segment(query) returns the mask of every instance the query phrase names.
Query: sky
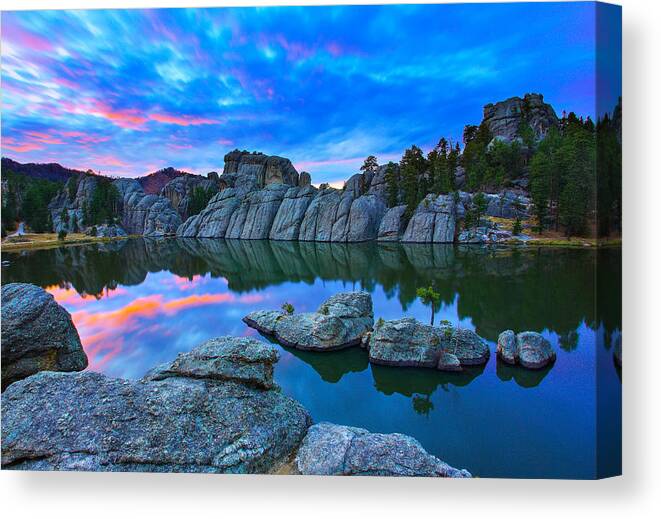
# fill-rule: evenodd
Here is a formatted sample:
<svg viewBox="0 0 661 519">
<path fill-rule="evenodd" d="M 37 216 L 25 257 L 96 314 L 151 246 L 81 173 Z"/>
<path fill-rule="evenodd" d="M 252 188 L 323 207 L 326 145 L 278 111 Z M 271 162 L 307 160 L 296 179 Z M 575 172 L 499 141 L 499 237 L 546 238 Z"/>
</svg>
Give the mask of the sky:
<svg viewBox="0 0 661 519">
<path fill-rule="evenodd" d="M 595 118 L 598 68 L 600 112 L 614 106 L 621 91 L 619 9 L 602 10 L 598 32 L 594 3 L 516 4 L 479 4 L 124 10 L 23 11 L 2 13 L 2 154 L 21 162 L 58 162 L 64 166 L 118 176 L 139 176 L 169 166 L 200 174 L 222 170 L 224 154 L 236 148 L 289 157 L 299 171 L 310 171 L 314 183 L 329 182 L 336 185 L 357 171 L 366 156 L 375 154 L 381 163 L 398 159 L 413 143 L 429 151 L 441 136 L 460 141 L 464 124 L 480 124 L 483 105 L 528 92 L 540 92 L 559 114 L 564 110 Z"/>
</svg>

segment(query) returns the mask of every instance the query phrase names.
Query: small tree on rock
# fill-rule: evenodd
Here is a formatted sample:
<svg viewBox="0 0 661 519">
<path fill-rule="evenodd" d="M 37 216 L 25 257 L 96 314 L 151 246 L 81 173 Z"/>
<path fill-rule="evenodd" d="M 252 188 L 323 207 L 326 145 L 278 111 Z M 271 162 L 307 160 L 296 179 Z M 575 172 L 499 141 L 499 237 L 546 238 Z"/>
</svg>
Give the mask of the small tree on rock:
<svg viewBox="0 0 661 519">
<path fill-rule="evenodd" d="M 430 323 L 432 327 L 434 324 L 434 317 L 437 307 L 440 303 L 440 294 L 434 290 L 432 286 L 427 287 L 422 287 L 417 289 L 416 294 L 419 299 L 426 305 L 431 305 L 431 318 Z"/>
</svg>

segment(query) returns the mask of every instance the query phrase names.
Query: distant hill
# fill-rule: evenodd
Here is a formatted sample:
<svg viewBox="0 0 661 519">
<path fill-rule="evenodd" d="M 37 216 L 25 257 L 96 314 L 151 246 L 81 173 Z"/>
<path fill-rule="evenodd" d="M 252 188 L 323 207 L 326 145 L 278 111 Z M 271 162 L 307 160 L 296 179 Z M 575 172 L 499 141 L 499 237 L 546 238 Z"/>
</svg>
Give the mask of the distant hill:
<svg viewBox="0 0 661 519">
<path fill-rule="evenodd" d="M 70 177 L 85 174 L 87 172 L 67 168 L 55 163 L 39 164 L 41 163 L 28 163 L 22 164 L 4 156 L 1 163 L 3 172 L 10 171 L 30 177 L 57 182 L 66 182 Z M 151 194 L 159 194 L 162 188 L 171 180 L 180 176 L 199 176 L 172 168 L 168 167 L 147 175 L 136 178 L 146 193 Z"/>
<path fill-rule="evenodd" d="M 159 194 L 161 190 L 167 183 L 175 178 L 182 176 L 198 176 L 200 175 L 195 175 L 169 167 L 141 177 L 136 178 L 141 185 L 145 192 L 149 194 Z"/>
<path fill-rule="evenodd" d="M 4 157 L 1 160 L 1 165 L 3 172 L 7 171 L 11 171 L 34 178 L 42 179 L 57 182 L 66 182 L 71 176 L 83 174 L 83 171 L 66 168 L 56 163 L 47 163 L 45 164 L 31 163 L 22 164 L 11 159 Z"/>
</svg>

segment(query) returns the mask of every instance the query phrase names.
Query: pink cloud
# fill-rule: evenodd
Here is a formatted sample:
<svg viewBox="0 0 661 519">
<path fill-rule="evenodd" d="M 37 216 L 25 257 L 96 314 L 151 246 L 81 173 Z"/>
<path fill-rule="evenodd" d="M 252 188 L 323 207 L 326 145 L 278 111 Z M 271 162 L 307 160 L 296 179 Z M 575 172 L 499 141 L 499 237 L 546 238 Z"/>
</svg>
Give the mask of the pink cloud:
<svg viewBox="0 0 661 519">
<path fill-rule="evenodd" d="M 149 115 L 149 119 L 162 123 L 179 125 L 182 126 L 216 124 L 220 124 L 218 120 L 186 115 L 179 115 L 164 113 L 153 113 Z"/>
<path fill-rule="evenodd" d="M 41 52 L 47 52 L 52 50 L 53 48 L 52 44 L 47 40 L 33 33 L 23 29 L 16 24 L 3 23 L 2 28 L 3 32 L 2 37 L 9 42 L 14 43 L 18 46 Z"/>
<path fill-rule="evenodd" d="M 32 143 L 20 143 L 16 142 L 14 138 L 8 137 L 4 137 L 2 140 L 2 147 L 13 151 L 18 153 L 31 152 L 29 151 L 41 150 L 44 148 L 38 144 Z"/>
<path fill-rule="evenodd" d="M 225 146 L 232 146 L 235 144 L 233 140 L 225 138 L 219 138 L 217 142 L 222 145 Z"/>
</svg>

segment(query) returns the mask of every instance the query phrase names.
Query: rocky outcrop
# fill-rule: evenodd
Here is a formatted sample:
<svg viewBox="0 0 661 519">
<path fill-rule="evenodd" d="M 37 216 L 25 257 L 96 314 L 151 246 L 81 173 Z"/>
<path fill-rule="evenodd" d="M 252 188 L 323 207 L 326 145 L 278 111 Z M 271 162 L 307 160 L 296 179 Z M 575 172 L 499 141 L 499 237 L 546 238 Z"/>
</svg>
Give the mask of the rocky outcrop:
<svg viewBox="0 0 661 519">
<path fill-rule="evenodd" d="M 217 184 L 212 180 L 201 176 L 186 174 L 177 177 L 167 183 L 160 191 L 160 195 L 168 199 L 173 207 L 176 209 L 182 220 L 186 220 L 190 216 L 190 206 L 191 198 L 195 189 L 202 189 L 209 193 L 215 193 L 218 189 Z"/>
<path fill-rule="evenodd" d="M 401 434 L 376 434 L 360 428 L 343 426 L 322 422 L 311 427 L 302 443 L 295 460 L 295 469 L 299 474 L 308 475 L 341 476 L 391 476 L 468 478 L 472 475 L 467 471 L 454 468 L 426 452 L 419 442 L 408 436 Z"/>
<path fill-rule="evenodd" d="M 189 173 L 184 172 L 171 167 L 167 167 L 155 172 L 136 178 L 141 187 L 146 194 L 159 194 L 167 183 L 182 176 L 194 176 Z"/>
<path fill-rule="evenodd" d="M 422 367 L 433 368 L 443 371 L 459 371 L 465 366 L 485 364 L 489 357 L 489 349 L 485 341 L 471 330 L 456 328 L 449 325 L 438 327 L 425 325 L 410 316 L 401 319 L 389 321 L 379 320 L 364 343 L 368 349 L 370 362 L 383 365 Z"/>
<path fill-rule="evenodd" d="M 247 180 L 254 182 L 257 188 L 262 188 L 270 184 L 285 184 L 293 186 L 298 185 L 299 175 L 289 159 L 275 156 L 268 156 L 262 153 L 235 150 L 225 155 L 224 159 L 225 165 L 221 179 L 227 181 L 230 177 L 234 176 L 235 185 Z"/>
<path fill-rule="evenodd" d="M 454 242 L 456 226 L 456 205 L 452 195 L 437 195 L 429 194 L 423 199 L 414 212 L 400 241 L 416 243 L 450 243 Z"/>
<path fill-rule="evenodd" d="M 399 241 L 406 229 L 406 223 L 404 217 L 406 210 L 406 205 L 400 205 L 388 209 L 381 221 L 377 235 L 377 239 L 380 241 Z"/>
<path fill-rule="evenodd" d="M 281 344 L 303 350 L 328 351 L 340 349 L 360 344 L 363 335 L 371 329 L 374 322 L 371 296 L 365 292 L 347 292 L 335 294 L 328 299 L 315 312 L 292 314 L 276 311 L 259 311 L 248 314 L 243 320 L 249 326 L 274 337 Z"/>
<path fill-rule="evenodd" d="M 130 234 L 138 234 L 146 236 L 161 236 L 174 235 L 181 222 L 181 218 L 168 199 L 159 195 L 146 194 L 138 182 L 133 179 L 121 178 L 113 182 L 119 193 L 120 199 L 119 210 L 121 226 Z"/>
<path fill-rule="evenodd" d="M 48 206 L 54 231 L 59 232 L 63 230 L 69 233 L 82 231 L 86 226 L 85 218 L 86 208 L 90 206 L 93 197 L 96 189 L 99 182 L 108 180 L 91 175 L 82 174 L 78 176 L 72 176 L 67 185 L 57 193 L 55 197 L 51 200 Z M 70 188 L 69 183 L 74 187 Z"/>
<path fill-rule="evenodd" d="M 88 361 L 79 337 L 68 312 L 56 302 L 52 295 L 35 285 L 20 283 L 2 285 L 2 339 L 1 343 L 2 373 L 2 387 L 3 391 L 7 386 L 41 371 L 80 371 L 87 367 Z"/>
<path fill-rule="evenodd" d="M 497 351 L 498 357 L 504 362 L 510 364 L 517 364 L 530 369 L 540 369 L 551 363 L 555 360 L 556 355 L 550 343 L 540 333 L 528 331 L 516 334 L 511 330 L 506 330 L 500 334 L 498 338 Z"/>
<path fill-rule="evenodd" d="M 494 194 L 486 194 L 487 204 L 486 214 L 489 216 L 513 219 L 517 217 L 524 218 L 528 218 L 531 205 L 531 200 L 521 192 L 510 190 L 505 190 L 500 193 Z"/>
<path fill-rule="evenodd" d="M 276 353 L 272 346 L 253 340 L 227 337 L 210 341 L 166 366 L 161 367 L 141 381 L 114 379 L 92 372 L 70 374 L 45 372 L 14 384 L 2 395 L 2 469 L 238 473 L 271 473 L 277 471 L 293 454 L 305 435 L 311 423 L 310 416 L 301 405 L 272 387 L 271 369 Z"/>
<path fill-rule="evenodd" d="M 523 98 L 515 97 L 493 104 L 487 104 L 483 111 L 483 124 L 486 124 L 493 137 L 508 142 L 520 138 L 519 129 L 521 124 L 527 124 L 532 130 L 537 141 L 544 138 L 551 127 L 556 127 L 560 124 L 558 118 L 552 107 L 544 102 L 541 94 L 525 94 Z"/>
</svg>

